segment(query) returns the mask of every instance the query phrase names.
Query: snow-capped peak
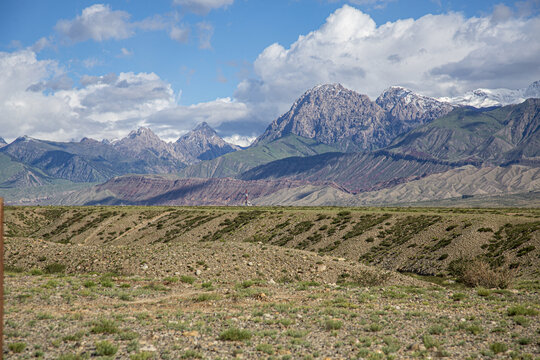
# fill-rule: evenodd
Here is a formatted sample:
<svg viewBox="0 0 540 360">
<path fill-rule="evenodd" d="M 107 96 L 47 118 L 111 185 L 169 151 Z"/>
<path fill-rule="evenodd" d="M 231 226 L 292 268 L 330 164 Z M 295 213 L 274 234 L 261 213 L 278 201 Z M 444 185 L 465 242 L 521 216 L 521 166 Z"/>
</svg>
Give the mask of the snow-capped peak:
<svg viewBox="0 0 540 360">
<path fill-rule="evenodd" d="M 479 108 L 497 106 L 503 106 L 522 103 L 524 101 L 529 98 L 540 98 L 540 81 L 535 81 L 526 88 L 518 89 L 507 89 L 503 88 L 495 89 L 488 89 L 482 88 L 467 92 L 463 95 L 454 97 L 442 97 L 437 100 L 448 102 L 452 104 L 466 106 L 471 106 Z"/>
</svg>

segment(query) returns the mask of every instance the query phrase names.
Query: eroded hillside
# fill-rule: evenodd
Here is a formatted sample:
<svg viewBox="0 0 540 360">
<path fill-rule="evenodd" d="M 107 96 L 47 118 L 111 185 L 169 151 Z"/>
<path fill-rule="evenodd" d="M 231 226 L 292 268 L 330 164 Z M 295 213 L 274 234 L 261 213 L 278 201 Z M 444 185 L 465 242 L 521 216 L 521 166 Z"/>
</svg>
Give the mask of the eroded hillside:
<svg viewBox="0 0 540 360">
<path fill-rule="evenodd" d="M 447 274 L 452 263 L 462 259 L 483 258 L 493 266 L 513 270 L 517 275 L 527 277 L 540 275 L 540 211 L 524 209 L 514 210 L 361 208 L 344 210 L 339 208 L 240 208 L 217 207 L 197 208 L 173 207 L 14 207 L 7 210 L 6 232 L 8 237 L 6 259 L 9 266 L 25 268 L 41 268 L 47 265 L 48 254 L 60 261 L 65 261 L 68 271 L 118 271 L 124 273 L 140 273 L 142 264 L 159 263 L 165 272 L 172 270 L 176 263 L 167 256 L 167 249 L 186 248 L 201 249 L 216 244 L 233 243 L 239 253 L 244 245 L 255 248 L 284 247 L 343 258 L 352 263 L 378 266 L 388 270 L 396 270 L 429 275 Z M 109 252 L 120 255 L 113 263 L 106 261 Z"/>
</svg>

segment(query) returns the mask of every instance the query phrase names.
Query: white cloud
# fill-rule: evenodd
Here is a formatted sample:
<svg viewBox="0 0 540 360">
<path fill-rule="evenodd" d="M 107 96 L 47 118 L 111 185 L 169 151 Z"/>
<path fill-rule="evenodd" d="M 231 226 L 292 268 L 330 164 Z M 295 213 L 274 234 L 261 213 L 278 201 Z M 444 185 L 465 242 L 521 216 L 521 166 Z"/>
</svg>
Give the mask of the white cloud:
<svg viewBox="0 0 540 360">
<path fill-rule="evenodd" d="M 11 53 L 0 52 L 0 71 L 4 80 L 0 83 L 0 121 L 1 137 L 10 140 L 23 135 L 50 140 L 67 141 L 87 136 L 98 139 L 120 138 L 139 126 L 149 126 L 159 135 L 169 140 L 175 139 L 201 122 L 205 121 L 214 127 L 233 121 L 244 121 L 248 116 L 249 112 L 246 105 L 228 98 L 221 98 L 213 101 L 186 106 L 179 106 L 171 86 L 153 73 L 111 73 L 100 76 L 85 75 L 78 79 L 79 86 L 74 88 L 73 83 L 56 61 L 36 59 L 36 54 L 30 50 L 22 50 Z"/>
<path fill-rule="evenodd" d="M 249 116 L 249 108 L 244 104 L 233 100 L 229 98 L 220 98 L 213 101 L 186 106 L 179 106 L 171 107 L 155 113 L 145 119 L 145 124 L 151 128 L 160 128 L 163 132 L 167 131 L 170 137 L 178 137 L 183 134 L 185 129 L 191 129 L 201 122 L 207 122 L 211 127 L 216 128 L 227 122 L 243 120 Z"/>
<path fill-rule="evenodd" d="M 54 60 L 37 60 L 35 53 L 29 50 L 24 50 L 12 53 L 0 53 L 0 71 L 3 75 L 3 80 L 0 84 L 0 120 L 1 136 L 10 139 L 26 134 L 35 137 L 53 140 L 63 140 L 78 139 L 84 136 L 94 137 L 100 139 L 124 135 L 142 123 L 144 118 L 170 107 L 176 106 L 174 94 L 170 84 L 166 83 L 153 73 L 130 73 L 110 74 L 98 77 L 84 76 L 79 80 L 81 87 L 74 88 L 70 80 Z"/>
<path fill-rule="evenodd" d="M 270 45 L 259 55 L 254 64 L 256 78 L 241 81 L 235 95 L 238 100 L 249 104 L 254 109 L 253 114 L 267 122 L 288 109 L 293 101 L 306 90 L 318 84 L 340 82 L 346 86 L 374 98 L 390 85 L 402 85 L 425 94 L 435 96 L 453 95 L 480 87 L 491 88 L 520 88 L 540 77 L 540 17 L 515 17 L 499 6 L 493 14 L 482 17 L 465 18 L 461 13 L 450 13 L 438 15 L 426 15 L 418 19 L 404 19 L 377 25 L 370 16 L 355 8 L 345 5 L 329 16 L 321 28 L 299 38 L 287 48 L 277 43 Z"/>
<path fill-rule="evenodd" d="M 200 15 L 204 15 L 211 11 L 211 10 L 223 7 L 226 7 L 233 4 L 234 0 L 174 0 L 172 4 L 179 5 L 189 11 Z"/>
<path fill-rule="evenodd" d="M 237 134 L 234 134 L 234 135 L 222 138 L 226 141 L 226 142 L 240 146 L 245 147 L 249 146 L 256 138 L 256 136 L 245 136 Z"/>
<path fill-rule="evenodd" d="M 191 30 L 187 27 L 183 27 L 181 28 L 173 25 L 169 33 L 170 38 L 180 43 L 187 43 L 189 39 L 190 31 Z"/>
<path fill-rule="evenodd" d="M 126 48 L 121 48 L 120 53 L 119 57 L 120 56 L 127 57 L 134 55 L 132 54 L 134 53 Z"/>
<path fill-rule="evenodd" d="M 45 48 L 51 46 L 51 40 L 45 37 L 42 37 L 32 45 L 31 50 L 35 52 L 39 52 Z"/>
<path fill-rule="evenodd" d="M 89 40 L 102 41 L 110 39 L 124 39 L 133 35 L 133 27 L 129 21 L 130 16 L 127 12 L 121 11 L 112 11 L 109 5 L 96 4 L 84 9 L 81 14 L 72 20 L 59 20 L 55 27 L 58 32 L 66 37 L 73 42 L 79 42 Z"/>
<path fill-rule="evenodd" d="M 92 57 L 93 58 L 88 58 L 83 60 L 82 63 L 85 68 L 90 69 L 96 66 L 101 65 L 102 65 L 102 61 L 96 58 Z"/>
<path fill-rule="evenodd" d="M 199 48 L 202 49 L 210 49 L 212 48 L 211 43 L 211 39 L 213 35 L 214 32 L 214 28 L 210 23 L 206 22 L 199 22 L 198 24 L 197 22 L 197 27 L 199 42 Z"/>
</svg>

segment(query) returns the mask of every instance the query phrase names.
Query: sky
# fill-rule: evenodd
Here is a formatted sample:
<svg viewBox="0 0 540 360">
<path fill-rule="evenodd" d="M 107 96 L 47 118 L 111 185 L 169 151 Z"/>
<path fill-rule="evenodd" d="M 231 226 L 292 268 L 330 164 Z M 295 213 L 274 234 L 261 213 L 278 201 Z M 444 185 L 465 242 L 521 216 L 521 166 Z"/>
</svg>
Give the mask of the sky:
<svg viewBox="0 0 540 360">
<path fill-rule="evenodd" d="M 23 135 L 54 141 L 78 141 L 82 138 L 117 139 L 142 126 L 149 127 L 164 140 L 173 141 L 205 120 L 229 141 L 245 146 L 277 117 L 288 110 L 294 101 L 308 89 L 322 83 L 340 83 L 373 99 L 390 86 L 399 85 L 428 96 L 455 96 L 477 88 L 523 88 L 540 78 L 540 0 L 509 1 L 465 0 L 160 0 L 118 0 L 103 2 L 80 0 L 2 0 L 0 7 L 0 136 L 9 141 Z"/>
</svg>

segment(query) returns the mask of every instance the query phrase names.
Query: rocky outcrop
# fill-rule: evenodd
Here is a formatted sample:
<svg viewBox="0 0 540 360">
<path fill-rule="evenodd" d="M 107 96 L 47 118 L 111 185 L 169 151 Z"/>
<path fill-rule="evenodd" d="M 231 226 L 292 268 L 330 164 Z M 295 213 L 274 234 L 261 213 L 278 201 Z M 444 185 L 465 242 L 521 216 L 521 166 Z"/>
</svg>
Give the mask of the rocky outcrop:
<svg viewBox="0 0 540 360">
<path fill-rule="evenodd" d="M 402 87 L 394 86 L 386 90 L 377 98 L 376 102 L 382 109 L 386 111 L 392 123 L 398 123 L 402 131 L 407 131 L 432 121 L 447 114 L 456 107 L 429 97 L 417 94 L 412 91 Z"/>
<path fill-rule="evenodd" d="M 210 160 L 225 154 L 236 151 L 241 149 L 238 146 L 228 143 L 221 138 L 206 122 L 203 122 L 194 129 L 181 137 L 173 144 L 174 151 L 183 157 L 187 163 L 194 163 L 203 160 Z"/>
</svg>

